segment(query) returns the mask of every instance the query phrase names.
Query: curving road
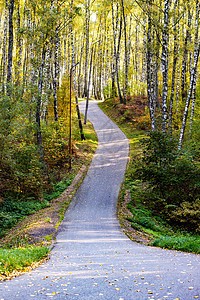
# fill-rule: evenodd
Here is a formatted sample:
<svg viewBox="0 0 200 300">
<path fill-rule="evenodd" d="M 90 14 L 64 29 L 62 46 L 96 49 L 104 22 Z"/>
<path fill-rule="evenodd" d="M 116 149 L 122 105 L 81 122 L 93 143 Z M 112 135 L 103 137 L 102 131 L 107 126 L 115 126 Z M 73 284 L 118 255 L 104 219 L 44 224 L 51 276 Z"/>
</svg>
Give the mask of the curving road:
<svg viewBox="0 0 200 300">
<path fill-rule="evenodd" d="M 9 281 L 0 283 L 0 300 L 25 299 L 74 299 L 87 300 L 91 299 L 114 300 L 178 299 L 183 300 L 200 299 L 200 256 L 196 255 L 143 246 L 129 240 L 120 230 L 119 224 L 116 218 L 116 204 L 121 183 L 124 177 L 129 150 L 128 140 L 115 124 L 99 109 L 96 103 L 90 102 L 88 117 L 93 124 L 99 138 L 99 145 L 90 168 L 86 177 L 71 203 L 57 237 L 57 243 L 51 254 L 51 259 L 45 264 L 30 273 Z M 84 109 L 83 102 L 80 110 Z"/>
</svg>

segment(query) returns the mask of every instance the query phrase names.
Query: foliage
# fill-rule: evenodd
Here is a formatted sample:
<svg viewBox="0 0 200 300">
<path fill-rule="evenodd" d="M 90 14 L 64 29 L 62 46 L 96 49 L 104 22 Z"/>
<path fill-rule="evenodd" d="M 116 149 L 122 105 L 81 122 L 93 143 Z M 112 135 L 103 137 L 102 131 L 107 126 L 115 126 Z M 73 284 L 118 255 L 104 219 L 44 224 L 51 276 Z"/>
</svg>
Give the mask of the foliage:
<svg viewBox="0 0 200 300">
<path fill-rule="evenodd" d="M 143 156 L 140 163 L 137 165 L 134 176 L 139 178 L 148 184 L 145 190 L 145 200 L 148 206 L 155 211 L 162 213 L 164 217 L 170 219 L 173 223 L 181 225 L 191 231 L 199 231 L 199 225 L 200 217 L 199 208 L 200 186 L 200 170 L 193 159 L 177 152 L 177 144 L 175 140 L 172 136 L 156 131 L 150 133 L 149 138 L 143 141 Z"/>
<path fill-rule="evenodd" d="M 53 184 L 53 187 L 50 193 L 45 193 L 44 198 L 44 200 L 49 201 L 53 200 L 54 199 L 59 197 L 67 188 L 71 183 L 73 178 L 73 176 L 70 177 L 72 178 L 68 178 L 65 180 L 61 181 L 56 184 Z"/>
<path fill-rule="evenodd" d="M 32 247 L 34 246 L 26 248 L 6 249 L 0 249 L 0 275 L 4 275 L 7 276 L 14 271 L 25 271 L 27 267 L 32 266 L 33 263 L 41 260 L 47 257 L 49 252 L 49 249 L 45 247 Z"/>
<path fill-rule="evenodd" d="M 25 199 L 27 200 L 21 199 L 20 201 L 10 196 L 4 200 L 0 207 L 1 211 L 0 212 L 0 226 L 1 230 L 0 234 L 0 238 L 5 235 L 6 231 L 16 225 L 20 220 L 29 215 L 34 213 L 39 210 L 44 208 L 50 206 L 49 202 L 45 201 L 37 201 L 33 199 L 27 198 Z"/>
<path fill-rule="evenodd" d="M 43 137 L 43 141 L 45 160 L 49 169 L 50 170 L 54 168 L 68 167 L 68 162 L 69 158 L 68 156 L 69 150 L 68 146 L 67 131 L 65 124 L 63 124 L 61 120 L 57 123 L 53 123 L 49 126 L 46 126 L 44 123 L 42 129 Z"/>
<path fill-rule="evenodd" d="M 132 223 L 132 227 L 136 229 L 144 230 L 149 229 L 156 233 L 154 233 L 154 235 L 158 234 L 157 235 L 165 234 L 169 233 L 171 229 L 166 227 L 162 224 L 160 219 L 154 215 L 153 215 L 152 211 L 151 211 L 144 206 L 140 204 L 139 204 L 135 207 L 134 208 L 133 203 L 129 203 L 127 207 L 128 207 L 131 212 L 133 216 L 133 217 L 129 219 Z"/>
<path fill-rule="evenodd" d="M 42 180 L 41 165 L 37 146 L 35 144 L 35 128 L 33 123 L 27 118 L 26 111 L 27 105 L 19 98 L 20 94 L 20 89 L 13 91 L 12 97 L 1 95 L 0 100 L 0 140 L 1 144 L 0 149 L 0 168 L 1 188 L 2 192 L 1 196 L 5 197 L 7 194 L 15 192 L 16 194 L 27 195 L 27 197 L 35 197 L 39 198 L 41 195 L 41 189 L 43 184 Z"/>
</svg>

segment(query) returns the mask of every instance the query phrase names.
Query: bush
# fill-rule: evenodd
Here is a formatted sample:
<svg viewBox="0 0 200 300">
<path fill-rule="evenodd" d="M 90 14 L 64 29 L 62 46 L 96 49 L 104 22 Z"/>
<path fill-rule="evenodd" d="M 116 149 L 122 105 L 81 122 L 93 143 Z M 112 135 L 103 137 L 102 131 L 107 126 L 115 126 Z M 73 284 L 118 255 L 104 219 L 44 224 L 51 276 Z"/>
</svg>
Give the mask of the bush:
<svg viewBox="0 0 200 300">
<path fill-rule="evenodd" d="M 200 219 L 199 207 L 200 191 L 200 170 L 191 157 L 186 157 L 185 155 L 178 153 L 176 140 L 171 136 L 158 131 L 151 132 L 149 138 L 143 141 L 143 157 L 136 170 L 135 175 L 145 182 L 148 182 L 145 193 L 146 202 L 151 209 L 159 211 L 167 218 L 168 218 L 175 223 L 178 223 L 190 230 L 194 230 L 198 231 Z"/>
<path fill-rule="evenodd" d="M 191 231 L 196 231 L 199 235 L 200 233 L 200 200 L 198 199 L 192 203 L 186 202 L 181 203 L 180 207 L 179 207 L 175 210 L 170 212 L 170 217 L 173 221 L 183 225 L 185 227 L 186 227 Z"/>
</svg>

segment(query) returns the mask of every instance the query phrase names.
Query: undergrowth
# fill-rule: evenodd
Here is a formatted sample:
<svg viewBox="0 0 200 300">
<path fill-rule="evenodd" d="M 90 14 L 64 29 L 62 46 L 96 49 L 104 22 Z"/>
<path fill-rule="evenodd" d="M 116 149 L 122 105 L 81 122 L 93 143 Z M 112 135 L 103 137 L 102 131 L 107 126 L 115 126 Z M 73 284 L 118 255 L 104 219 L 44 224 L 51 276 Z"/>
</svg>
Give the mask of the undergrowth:
<svg viewBox="0 0 200 300">
<path fill-rule="evenodd" d="M 13 197 L 5 199 L 3 203 L 1 204 L 0 219 L 0 227 L 1 229 L 0 234 L 0 238 L 2 238 L 7 232 L 7 231 L 13 227 L 20 221 L 26 217 L 33 214 L 38 211 L 47 207 L 51 206 L 51 200 L 52 200 L 59 197 L 67 188 L 71 183 L 73 179 L 74 175 L 72 176 L 71 174 L 70 178 L 52 185 L 52 189 L 48 192 L 50 193 L 45 193 L 42 201 L 34 199 L 28 198 L 27 199 L 22 201 L 20 199 L 16 201 Z"/>
</svg>

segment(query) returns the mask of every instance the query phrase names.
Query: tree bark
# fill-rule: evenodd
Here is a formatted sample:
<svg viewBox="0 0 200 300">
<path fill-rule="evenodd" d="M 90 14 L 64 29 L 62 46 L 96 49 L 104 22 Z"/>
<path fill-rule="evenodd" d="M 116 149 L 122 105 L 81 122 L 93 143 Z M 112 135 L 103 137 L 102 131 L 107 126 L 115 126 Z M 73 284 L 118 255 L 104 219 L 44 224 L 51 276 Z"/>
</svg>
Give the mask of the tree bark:
<svg viewBox="0 0 200 300">
<path fill-rule="evenodd" d="M 84 73 L 85 71 L 84 78 L 84 88 L 83 97 L 87 97 L 87 93 L 88 77 L 88 68 L 89 50 L 89 33 L 90 15 L 90 10 L 89 8 L 90 4 L 90 0 L 86 0 L 86 4 L 85 21 L 85 30 L 86 30 L 85 34 L 86 38 L 85 51 L 85 66 Z"/>
<path fill-rule="evenodd" d="M 75 66 L 74 51 L 73 31 L 72 17 L 73 9 L 73 0 L 71 0 L 71 22 L 70 26 L 71 36 L 71 46 L 72 62 L 72 66 L 71 64 L 73 79 L 74 87 L 75 91 L 76 107 L 78 120 L 80 133 L 81 137 L 81 140 L 84 140 L 85 138 L 84 136 L 82 123 L 81 118 L 79 107 L 78 100 L 77 88 L 75 75 L 75 71 L 74 66 Z"/>
<path fill-rule="evenodd" d="M 10 86 L 12 77 L 12 73 L 13 57 L 13 20 L 14 4 L 14 0 L 10 0 L 9 9 L 9 34 L 8 51 L 8 56 L 7 73 L 7 92 L 9 96 L 10 92 Z"/>
<path fill-rule="evenodd" d="M 84 124 L 87 124 L 87 115 L 89 103 L 89 95 L 90 85 L 91 77 L 92 69 L 93 53 L 93 47 L 92 45 L 91 54 L 90 66 L 89 75 L 88 83 L 87 96 L 86 104 L 85 115 L 85 119 Z"/>
<path fill-rule="evenodd" d="M 3 32 L 3 41 L 2 58 L 2 87 L 3 93 L 6 89 L 6 72 L 7 56 L 7 48 L 6 50 L 7 42 L 7 6 L 6 4 L 5 11 L 4 21 Z"/>
<path fill-rule="evenodd" d="M 116 29 L 115 24 L 114 11 L 114 7 L 113 0 L 112 1 L 112 15 L 113 33 L 114 50 L 115 70 L 116 78 L 117 82 L 118 92 L 120 100 L 120 103 L 123 104 L 123 100 L 121 92 L 121 90 L 119 82 L 118 64 L 119 53 L 120 47 L 121 36 L 122 26 L 122 16 L 120 19 L 120 27 L 119 31 L 118 46 L 118 51 L 117 48 Z M 117 23 L 118 21 L 118 16 L 116 22 Z"/>
<path fill-rule="evenodd" d="M 181 80 L 181 89 L 182 99 L 184 103 L 187 97 L 187 75 L 186 73 L 187 69 L 187 65 L 188 49 L 188 45 L 190 37 L 192 14 L 191 15 L 189 4 L 188 7 L 188 21 L 186 33 L 184 48 L 183 58 L 182 63 Z"/>
<path fill-rule="evenodd" d="M 193 122 L 194 113 L 196 98 L 196 92 L 197 76 L 197 72 L 195 75 L 193 88 L 192 99 L 191 118 L 190 116 L 190 133 L 191 135 Z M 196 46 L 198 42 L 199 28 L 199 19 L 200 9 L 200 5 L 199 0 L 196 0 L 196 10 L 195 27 L 195 44 Z"/>
<path fill-rule="evenodd" d="M 122 12 L 124 24 L 124 43 L 125 59 L 125 84 L 124 93 L 124 97 L 123 101 L 125 105 L 126 104 L 127 98 L 128 79 L 128 56 L 127 39 L 127 20 L 126 22 L 127 16 L 125 14 L 124 6 L 124 2 L 125 1 L 121 0 L 122 2 Z"/>
<path fill-rule="evenodd" d="M 162 131 L 165 132 L 166 132 L 167 124 L 167 106 L 168 86 L 168 54 L 169 34 L 169 16 L 170 0 L 165 0 L 164 3 L 164 19 L 163 32 L 163 36 L 162 45 L 163 43 L 162 50 L 162 57 L 161 61 L 162 63 L 163 83 L 162 102 Z"/>
<path fill-rule="evenodd" d="M 191 72 L 190 84 L 189 91 L 186 102 L 185 108 L 182 125 L 179 141 L 179 144 L 178 149 L 181 150 L 183 142 L 184 135 L 186 126 L 187 119 L 189 108 L 191 97 L 193 92 L 193 88 L 195 84 L 195 83 L 197 68 L 198 61 L 200 49 L 200 37 L 196 46 L 195 45 L 194 55 L 194 59 L 193 68 Z"/>
<path fill-rule="evenodd" d="M 174 4 L 174 8 L 173 23 L 174 41 L 173 61 L 172 81 L 171 94 L 169 110 L 169 118 L 168 129 L 170 133 L 171 131 L 172 122 L 173 106 L 174 99 L 175 81 L 176 67 L 177 63 L 178 53 L 178 43 L 177 36 L 176 15 L 176 11 L 178 3 L 178 0 L 176 0 Z"/>
<path fill-rule="evenodd" d="M 152 77 L 152 38 L 151 34 L 152 30 L 152 23 L 151 8 L 151 4 L 149 1 L 149 8 L 148 21 L 147 40 L 147 88 L 148 100 L 149 110 L 151 122 L 151 128 L 153 132 L 156 128 L 155 115 L 153 100 L 153 96 Z"/>
<path fill-rule="evenodd" d="M 54 118 L 55 122 L 58 122 L 58 113 L 57 102 L 57 98 L 58 80 L 59 72 L 58 55 L 59 41 L 58 28 L 56 28 L 56 34 L 54 50 L 54 71 L 53 86 L 54 104 Z"/>
</svg>

